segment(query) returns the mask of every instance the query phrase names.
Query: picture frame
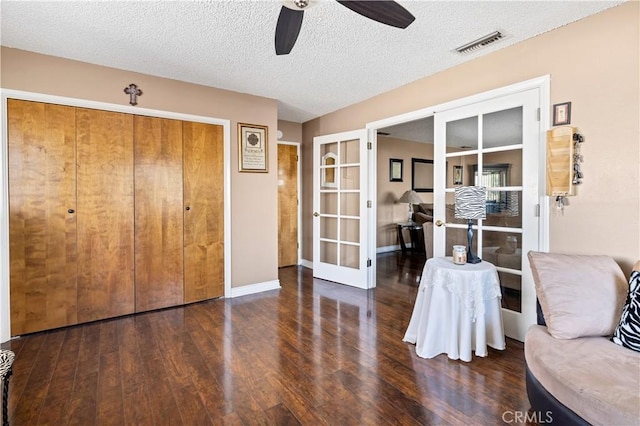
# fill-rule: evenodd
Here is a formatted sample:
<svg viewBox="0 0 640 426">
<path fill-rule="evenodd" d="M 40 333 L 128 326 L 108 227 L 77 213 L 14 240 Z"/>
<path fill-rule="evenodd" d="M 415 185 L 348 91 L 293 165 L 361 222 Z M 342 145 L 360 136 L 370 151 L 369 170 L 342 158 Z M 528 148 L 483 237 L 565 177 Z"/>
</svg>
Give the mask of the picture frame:
<svg viewBox="0 0 640 426">
<path fill-rule="evenodd" d="M 553 105 L 553 126 L 568 125 L 571 121 L 571 102 L 566 102 Z"/>
<path fill-rule="evenodd" d="M 266 126 L 243 123 L 238 123 L 238 128 L 239 172 L 251 172 L 268 173 L 268 127 Z"/>
<path fill-rule="evenodd" d="M 389 163 L 389 182 L 403 182 L 403 159 L 390 158 Z"/>
<path fill-rule="evenodd" d="M 454 164 L 453 169 L 453 185 L 462 185 L 463 183 L 463 166 L 455 166 Z"/>
<path fill-rule="evenodd" d="M 412 189 L 417 192 L 433 192 L 434 172 L 433 160 L 416 158 L 412 158 Z"/>
</svg>

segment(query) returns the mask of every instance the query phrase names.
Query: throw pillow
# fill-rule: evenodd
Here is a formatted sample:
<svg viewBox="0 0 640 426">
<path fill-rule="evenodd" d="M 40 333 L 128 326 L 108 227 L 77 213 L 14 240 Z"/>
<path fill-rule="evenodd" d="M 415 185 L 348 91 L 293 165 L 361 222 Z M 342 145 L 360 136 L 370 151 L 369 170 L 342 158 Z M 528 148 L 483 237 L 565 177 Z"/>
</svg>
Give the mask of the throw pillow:
<svg viewBox="0 0 640 426">
<path fill-rule="evenodd" d="M 640 271 L 632 271 L 629 283 L 629 290 L 620 321 L 614 332 L 614 334 L 611 340 L 618 345 L 640 352 Z"/>
<path fill-rule="evenodd" d="M 611 336 L 619 321 L 627 291 L 627 282 L 622 271 L 615 261 L 609 256 L 586 255 L 574 255 L 534 252 L 529 252 L 528 256 L 532 269 L 536 291 L 549 332 L 554 338 L 569 339 L 587 336 Z"/>
</svg>

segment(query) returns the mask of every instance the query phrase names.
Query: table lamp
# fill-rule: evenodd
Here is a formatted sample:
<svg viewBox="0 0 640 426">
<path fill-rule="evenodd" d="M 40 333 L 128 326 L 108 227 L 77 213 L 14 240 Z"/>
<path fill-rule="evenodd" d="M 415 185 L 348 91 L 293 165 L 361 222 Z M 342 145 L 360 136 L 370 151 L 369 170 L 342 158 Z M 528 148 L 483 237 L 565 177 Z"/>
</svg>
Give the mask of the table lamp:
<svg viewBox="0 0 640 426">
<path fill-rule="evenodd" d="M 468 244 L 467 263 L 475 264 L 481 262 L 480 258 L 474 255 L 472 249 L 473 231 L 472 227 L 474 219 L 486 219 L 486 187 L 466 186 L 464 187 L 457 187 L 455 190 L 455 219 L 468 219 Z"/>
<path fill-rule="evenodd" d="M 414 190 L 407 190 L 397 201 L 403 203 L 408 203 L 409 213 L 408 221 L 413 223 L 413 215 L 412 204 L 419 204 L 423 202 L 418 195 Z"/>
</svg>

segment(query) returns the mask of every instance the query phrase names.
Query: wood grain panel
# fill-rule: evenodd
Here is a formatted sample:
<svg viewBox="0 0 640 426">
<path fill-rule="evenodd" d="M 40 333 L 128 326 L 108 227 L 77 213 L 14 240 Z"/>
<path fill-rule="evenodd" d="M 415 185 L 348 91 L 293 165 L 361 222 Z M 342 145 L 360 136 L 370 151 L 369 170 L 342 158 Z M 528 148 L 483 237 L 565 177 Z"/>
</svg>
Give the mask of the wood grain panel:
<svg viewBox="0 0 640 426">
<path fill-rule="evenodd" d="M 76 284 L 76 213 L 68 213 L 69 209 L 76 210 L 75 127 L 75 109 L 70 107 L 9 99 L 8 104 L 9 210 L 11 328 L 11 335 L 18 335 L 77 323 Z"/>
<path fill-rule="evenodd" d="M 77 142 L 78 251 L 78 322 L 86 322 L 134 312 L 134 237 L 133 160 L 133 115 L 80 108 L 76 110 Z"/>
<path fill-rule="evenodd" d="M 295 145 L 278 144 L 278 245 L 279 257 L 278 266 L 281 267 L 295 265 L 298 263 L 298 211 L 297 148 Z"/>
<path fill-rule="evenodd" d="M 183 304 L 183 190 L 182 167 L 182 121 L 139 116 L 134 117 L 135 185 L 135 257 L 136 307 L 137 312 Z"/>
<path fill-rule="evenodd" d="M 184 263 L 185 302 L 193 302 L 223 296 L 224 290 L 224 229 L 223 144 L 223 126 L 201 123 L 183 122 L 184 192 Z"/>
</svg>

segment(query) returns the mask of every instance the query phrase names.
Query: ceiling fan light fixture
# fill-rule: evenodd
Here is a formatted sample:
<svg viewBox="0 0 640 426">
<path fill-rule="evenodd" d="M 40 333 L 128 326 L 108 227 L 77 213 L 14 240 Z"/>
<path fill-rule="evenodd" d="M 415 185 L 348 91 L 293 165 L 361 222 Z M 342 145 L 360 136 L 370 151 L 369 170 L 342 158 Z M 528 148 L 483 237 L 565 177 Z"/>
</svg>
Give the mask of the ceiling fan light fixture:
<svg viewBox="0 0 640 426">
<path fill-rule="evenodd" d="M 317 0 L 282 0 L 281 2 L 283 6 L 284 6 L 292 10 L 300 11 L 303 10 L 307 9 L 313 6 L 316 1 Z"/>
</svg>

